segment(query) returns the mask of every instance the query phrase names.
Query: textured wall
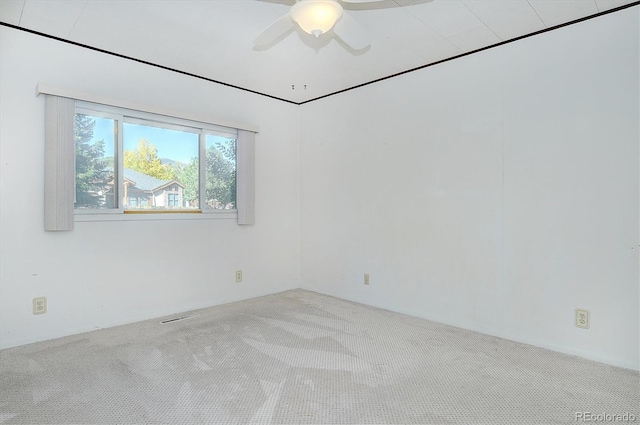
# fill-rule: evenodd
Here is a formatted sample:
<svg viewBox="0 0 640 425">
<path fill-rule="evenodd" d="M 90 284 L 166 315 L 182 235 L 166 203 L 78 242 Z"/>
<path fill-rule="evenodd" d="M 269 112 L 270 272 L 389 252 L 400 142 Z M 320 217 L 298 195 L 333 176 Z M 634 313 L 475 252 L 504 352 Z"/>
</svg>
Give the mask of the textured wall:
<svg viewBox="0 0 640 425">
<path fill-rule="evenodd" d="M 638 195 L 639 191 L 639 79 L 638 8 L 632 8 L 432 67 L 303 106 L 301 122 L 301 279 L 305 288 L 634 369 L 639 367 Z M 591 310 L 591 330 L 580 330 L 572 324 L 575 307 Z M 363 272 L 371 274 L 371 286 L 363 286 Z"/>
<path fill-rule="evenodd" d="M 53 337 L 279 291 L 299 286 L 298 136 L 297 107 L 254 95 L 6 28 L 0 28 L 0 87 L 1 187 L 0 348 Z M 34 96 L 37 82 L 187 113 L 260 126 L 256 141 L 256 225 L 238 226 L 234 219 L 119 222 L 76 222 L 73 232 L 47 233 L 43 229 L 44 98 Z M 41 316 L 31 315 L 31 301 L 36 296 L 48 296 L 48 313 Z M 244 270 L 243 284 L 235 284 L 236 269 Z"/>
<path fill-rule="evenodd" d="M 639 41 L 638 8 L 630 9 L 308 104 L 300 108 L 4 28 L 0 29 L 0 190 L 0 348 L 292 288 L 298 286 L 630 368 L 639 368 L 638 207 L 639 185 Z M 240 227 L 230 220 L 77 223 L 71 233 L 45 233 L 42 226 L 44 101 L 33 94 L 38 82 L 259 125 L 256 172 L 257 205 L 256 226 Z M 586 331 L 573 327 L 573 310 L 579 306 L 592 311 L 592 327 Z M 31 315 L 31 298 L 43 295 L 49 297 L 49 312 L 41 317 Z M 244 269 L 244 284 L 235 285 L 233 271 Z M 362 285 L 362 273 L 371 273 L 371 286 Z"/>
</svg>

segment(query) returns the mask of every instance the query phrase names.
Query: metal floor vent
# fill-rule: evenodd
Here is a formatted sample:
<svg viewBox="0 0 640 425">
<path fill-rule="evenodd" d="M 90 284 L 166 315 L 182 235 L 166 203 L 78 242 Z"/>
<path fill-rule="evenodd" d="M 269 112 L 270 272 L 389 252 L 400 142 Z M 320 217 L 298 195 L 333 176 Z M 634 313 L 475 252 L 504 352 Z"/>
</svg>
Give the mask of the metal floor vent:
<svg viewBox="0 0 640 425">
<path fill-rule="evenodd" d="M 166 324 L 175 322 L 192 318 L 198 316 L 198 314 L 190 314 L 192 315 L 188 315 L 174 318 L 165 320 L 160 322 L 160 324 Z"/>
</svg>

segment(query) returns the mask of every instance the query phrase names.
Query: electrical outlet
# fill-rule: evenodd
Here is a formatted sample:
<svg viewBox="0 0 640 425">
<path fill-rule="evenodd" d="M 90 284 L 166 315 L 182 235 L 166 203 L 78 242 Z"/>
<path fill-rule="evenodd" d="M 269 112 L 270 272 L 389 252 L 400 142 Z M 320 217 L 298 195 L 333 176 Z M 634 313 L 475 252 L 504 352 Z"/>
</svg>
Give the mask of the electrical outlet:
<svg viewBox="0 0 640 425">
<path fill-rule="evenodd" d="M 366 273 L 364 275 L 364 283 L 365 285 L 369 285 L 370 283 L 370 275 Z"/>
<path fill-rule="evenodd" d="M 242 282 L 242 272 L 243 271 L 239 270 L 237 271 L 236 272 L 236 283 L 238 283 Z"/>
<path fill-rule="evenodd" d="M 47 301 L 46 297 L 35 297 L 37 298 L 33 298 L 33 313 L 34 315 L 45 314 L 47 311 Z"/>
<path fill-rule="evenodd" d="M 590 327 L 590 313 L 588 310 L 582 309 L 576 309 L 575 312 L 575 326 L 580 328 L 587 329 Z"/>
</svg>

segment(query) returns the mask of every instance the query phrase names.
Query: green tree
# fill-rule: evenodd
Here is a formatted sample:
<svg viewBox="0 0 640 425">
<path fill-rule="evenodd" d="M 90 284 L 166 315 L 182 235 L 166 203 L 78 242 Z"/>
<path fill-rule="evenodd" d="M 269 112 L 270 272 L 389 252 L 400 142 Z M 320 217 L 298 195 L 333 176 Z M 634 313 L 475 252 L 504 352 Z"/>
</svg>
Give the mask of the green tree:
<svg viewBox="0 0 640 425">
<path fill-rule="evenodd" d="M 236 199 L 235 143 L 232 147 L 225 144 L 218 143 L 207 148 L 205 157 L 206 167 L 206 202 L 210 207 L 219 208 L 231 203 L 235 205 Z M 199 167 L 197 158 L 193 158 L 189 164 L 181 170 L 180 180 L 185 186 L 183 194 L 184 198 L 190 202 L 194 206 L 198 205 L 198 201 Z"/>
<path fill-rule="evenodd" d="M 137 147 L 133 150 L 128 150 L 124 152 L 123 163 L 124 167 L 143 173 L 161 180 L 170 180 L 175 179 L 177 174 L 175 169 L 169 165 L 162 163 L 157 154 L 158 152 L 156 147 L 145 139 L 140 139 Z"/>
<path fill-rule="evenodd" d="M 189 202 L 190 206 L 198 207 L 199 177 L 198 158 L 192 158 L 189 164 L 182 169 L 180 175 L 180 181 L 185 187 L 183 191 L 183 199 Z"/>
<path fill-rule="evenodd" d="M 206 149 L 206 168 L 207 172 L 206 191 L 206 198 L 208 203 L 214 207 L 222 206 L 231 203 L 235 206 L 236 200 L 236 183 L 235 160 L 235 146 L 231 149 L 225 144 L 219 143 Z"/>
<path fill-rule="evenodd" d="M 105 140 L 92 141 L 96 122 L 94 118 L 86 115 L 76 114 L 75 124 L 76 194 L 76 207 L 93 208 L 103 206 L 105 200 L 102 195 L 110 189 L 109 183 L 113 180 L 113 158 L 105 158 Z"/>
<path fill-rule="evenodd" d="M 227 162 L 220 167 L 221 172 L 220 177 L 227 182 L 228 195 L 225 195 L 224 199 L 229 199 L 223 203 L 231 203 L 236 207 L 236 192 L 237 184 L 236 179 L 237 175 L 236 171 L 237 157 L 237 150 L 236 140 L 229 139 L 229 140 L 222 142 L 216 142 L 215 147 L 222 155 Z"/>
<path fill-rule="evenodd" d="M 223 142 L 216 142 L 215 146 L 226 159 L 233 164 L 236 164 L 236 141 L 233 139 L 229 139 Z"/>
</svg>

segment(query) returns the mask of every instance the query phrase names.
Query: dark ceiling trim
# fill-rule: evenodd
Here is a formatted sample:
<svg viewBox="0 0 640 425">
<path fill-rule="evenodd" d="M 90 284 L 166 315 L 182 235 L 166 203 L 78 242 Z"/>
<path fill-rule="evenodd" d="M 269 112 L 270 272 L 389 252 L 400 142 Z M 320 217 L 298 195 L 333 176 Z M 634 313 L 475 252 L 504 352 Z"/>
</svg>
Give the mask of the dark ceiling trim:
<svg viewBox="0 0 640 425">
<path fill-rule="evenodd" d="M 0 25 L 58 41 L 120 58 L 136 62 L 169 71 L 217 84 L 262 96 L 287 103 L 297 105 L 302 105 L 349 91 L 423 69 L 470 55 L 483 51 L 541 34 L 588 20 L 623 10 L 628 8 L 640 5 L 640 0 L 634 2 L 592 15 L 581 18 L 511 39 L 438 61 L 427 64 L 383 77 L 301 102 L 296 102 L 253 90 L 245 88 L 181 70 L 162 65 L 125 55 L 51 35 L 0 21 Z"/>
<path fill-rule="evenodd" d="M 11 24 L 0 21 L 0 26 L 4 26 L 10 28 L 62 42 L 120 58 L 136 62 L 187 76 L 232 88 L 244 91 L 295 105 L 299 105 L 299 103 L 260 92 L 231 84 L 219 81 L 206 77 L 181 70 L 158 64 L 137 58 L 113 52 L 103 49 L 62 38 Z"/>
<path fill-rule="evenodd" d="M 362 87 L 406 74 L 463 57 L 517 41 L 561 28 L 615 12 L 635 6 L 640 5 L 640 0 L 635 2 L 605 11 L 551 27 L 528 34 L 504 41 L 455 56 L 400 72 L 351 87 L 334 92 L 298 103 L 298 105 L 301 105 L 322 99 L 339 94 Z"/>
</svg>

